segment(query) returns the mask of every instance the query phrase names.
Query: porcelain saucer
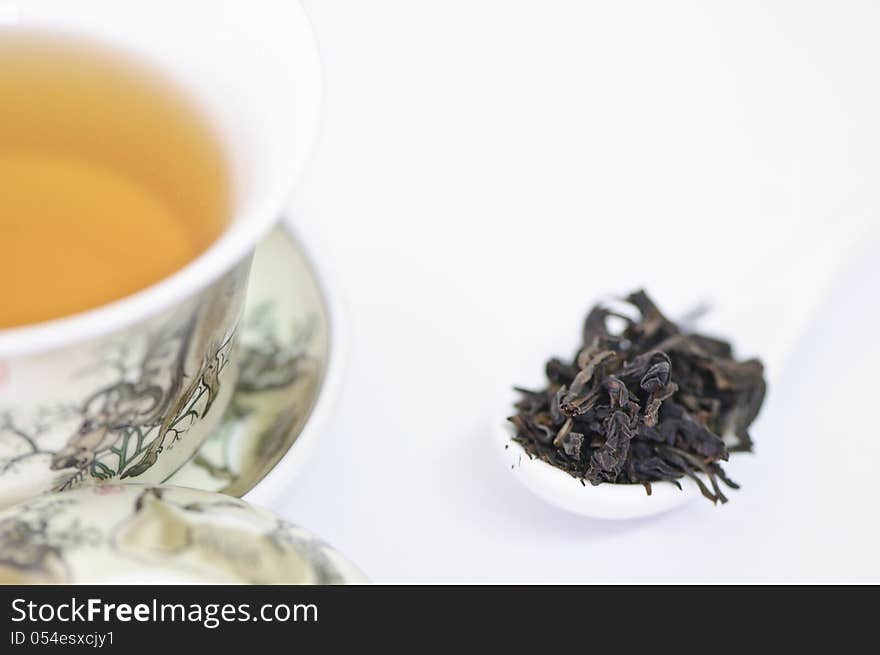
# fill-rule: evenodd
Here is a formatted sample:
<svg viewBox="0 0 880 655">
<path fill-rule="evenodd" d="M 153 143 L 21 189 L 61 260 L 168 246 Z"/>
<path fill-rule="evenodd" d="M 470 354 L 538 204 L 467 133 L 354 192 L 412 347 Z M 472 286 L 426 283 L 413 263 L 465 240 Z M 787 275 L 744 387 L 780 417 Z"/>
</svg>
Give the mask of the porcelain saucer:
<svg viewBox="0 0 880 655">
<path fill-rule="evenodd" d="M 322 417 L 327 414 L 340 372 L 341 362 L 338 311 L 321 283 L 307 254 L 287 220 L 267 237 L 256 250 L 239 333 L 239 375 L 232 399 L 218 429 L 203 444 L 192 459 L 165 482 L 169 484 L 219 492 L 261 504 L 271 504 L 302 467 L 319 431 Z"/>
</svg>

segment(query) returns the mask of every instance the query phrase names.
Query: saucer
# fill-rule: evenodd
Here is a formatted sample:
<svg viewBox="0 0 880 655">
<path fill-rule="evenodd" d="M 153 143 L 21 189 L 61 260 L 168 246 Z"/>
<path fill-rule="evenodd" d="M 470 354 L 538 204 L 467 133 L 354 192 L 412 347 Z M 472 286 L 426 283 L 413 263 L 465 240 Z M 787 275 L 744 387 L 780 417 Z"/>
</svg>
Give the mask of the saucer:
<svg viewBox="0 0 880 655">
<path fill-rule="evenodd" d="M 155 584 L 210 583 L 251 584 L 353 584 L 366 582 L 358 569 L 315 535 L 243 500 L 201 490 L 130 483 L 82 486 L 68 491 L 42 495 L 0 512 L 0 584 L 72 583 L 77 584 Z"/>
<path fill-rule="evenodd" d="M 168 479 L 167 483 L 226 494 L 262 504 L 270 503 L 303 466 L 305 457 L 317 437 L 320 419 L 327 411 L 339 373 L 338 330 L 328 298 L 308 257 L 287 221 L 271 233 L 256 249 L 238 339 L 239 374 L 232 398 L 219 426 L 185 465 Z"/>
</svg>

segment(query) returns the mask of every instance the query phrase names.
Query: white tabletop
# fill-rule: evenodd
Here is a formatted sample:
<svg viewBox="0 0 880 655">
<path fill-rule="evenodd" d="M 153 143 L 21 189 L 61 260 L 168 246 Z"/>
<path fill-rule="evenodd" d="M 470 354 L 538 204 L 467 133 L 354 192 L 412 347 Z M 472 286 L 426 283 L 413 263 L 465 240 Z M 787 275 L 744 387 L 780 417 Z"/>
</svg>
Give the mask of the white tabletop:
<svg viewBox="0 0 880 655">
<path fill-rule="evenodd" d="M 306 2 L 322 49 L 327 89 L 324 131 L 314 161 L 297 194 L 295 220 L 347 302 L 348 364 L 335 412 L 309 465 L 278 506 L 282 513 L 327 538 L 377 582 L 880 581 L 877 496 L 880 449 L 876 388 L 880 384 L 878 227 L 880 155 L 880 10 L 871 2 L 672 2 L 312 0 Z M 532 496 L 504 469 L 492 450 L 490 432 L 503 418 L 511 384 L 536 384 L 549 354 L 572 355 L 585 310 L 596 300 L 644 285 L 673 317 L 705 299 L 716 309 L 706 323 L 767 360 L 771 391 L 753 431 L 757 454 L 733 457 L 726 470 L 744 487 L 722 508 L 700 500 L 665 516 L 621 522 L 590 520 L 563 513 Z"/>
</svg>

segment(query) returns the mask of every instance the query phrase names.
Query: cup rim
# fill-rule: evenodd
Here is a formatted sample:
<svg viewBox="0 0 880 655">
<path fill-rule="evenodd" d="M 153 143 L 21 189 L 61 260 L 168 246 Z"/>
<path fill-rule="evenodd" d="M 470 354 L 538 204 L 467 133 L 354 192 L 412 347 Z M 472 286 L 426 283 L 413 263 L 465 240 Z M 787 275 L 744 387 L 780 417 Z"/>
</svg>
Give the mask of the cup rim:
<svg viewBox="0 0 880 655">
<path fill-rule="evenodd" d="M 0 358 L 14 358 L 55 349 L 115 332 L 145 320 L 200 292 L 247 257 L 283 214 L 298 178 L 313 153 L 321 121 L 323 100 L 323 76 L 318 47 L 310 19 L 300 4 L 296 2 L 295 9 L 300 19 L 289 24 L 295 56 L 291 58 L 290 69 L 297 86 L 295 119 L 304 126 L 301 133 L 306 137 L 293 145 L 280 168 L 277 182 L 247 211 L 236 214 L 221 235 L 204 251 L 181 268 L 147 287 L 122 298 L 88 310 L 46 321 L 0 329 Z"/>
</svg>

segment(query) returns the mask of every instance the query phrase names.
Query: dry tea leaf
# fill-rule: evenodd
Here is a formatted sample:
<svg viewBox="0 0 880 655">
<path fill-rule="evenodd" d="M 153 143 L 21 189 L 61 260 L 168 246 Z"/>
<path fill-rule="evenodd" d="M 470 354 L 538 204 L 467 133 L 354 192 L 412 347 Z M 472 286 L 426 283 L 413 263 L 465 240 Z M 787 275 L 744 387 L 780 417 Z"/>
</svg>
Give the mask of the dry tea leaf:
<svg viewBox="0 0 880 655">
<path fill-rule="evenodd" d="M 638 321 L 597 305 L 589 312 L 583 327 L 583 344 L 570 363 L 554 358 L 546 363 L 547 388 L 541 391 L 517 390 L 522 396 L 511 419 L 516 429 L 515 439 L 528 453 L 594 485 L 605 483 L 643 484 L 650 495 L 652 481 L 677 481 L 686 476 L 696 482 L 705 497 L 714 502 L 727 502 L 718 481 L 732 488 L 739 488 L 725 474 L 719 462 L 728 460 L 728 452 L 751 451 L 752 441 L 747 430 L 761 408 L 766 388 L 760 360 L 735 361 L 730 343 L 711 337 L 685 332 L 664 316 L 644 291 L 638 291 L 625 298 L 641 315 Z M 618 335 L 608 330 L 608 317 L 623 319 L 625 327 Z"/>
</svg>

